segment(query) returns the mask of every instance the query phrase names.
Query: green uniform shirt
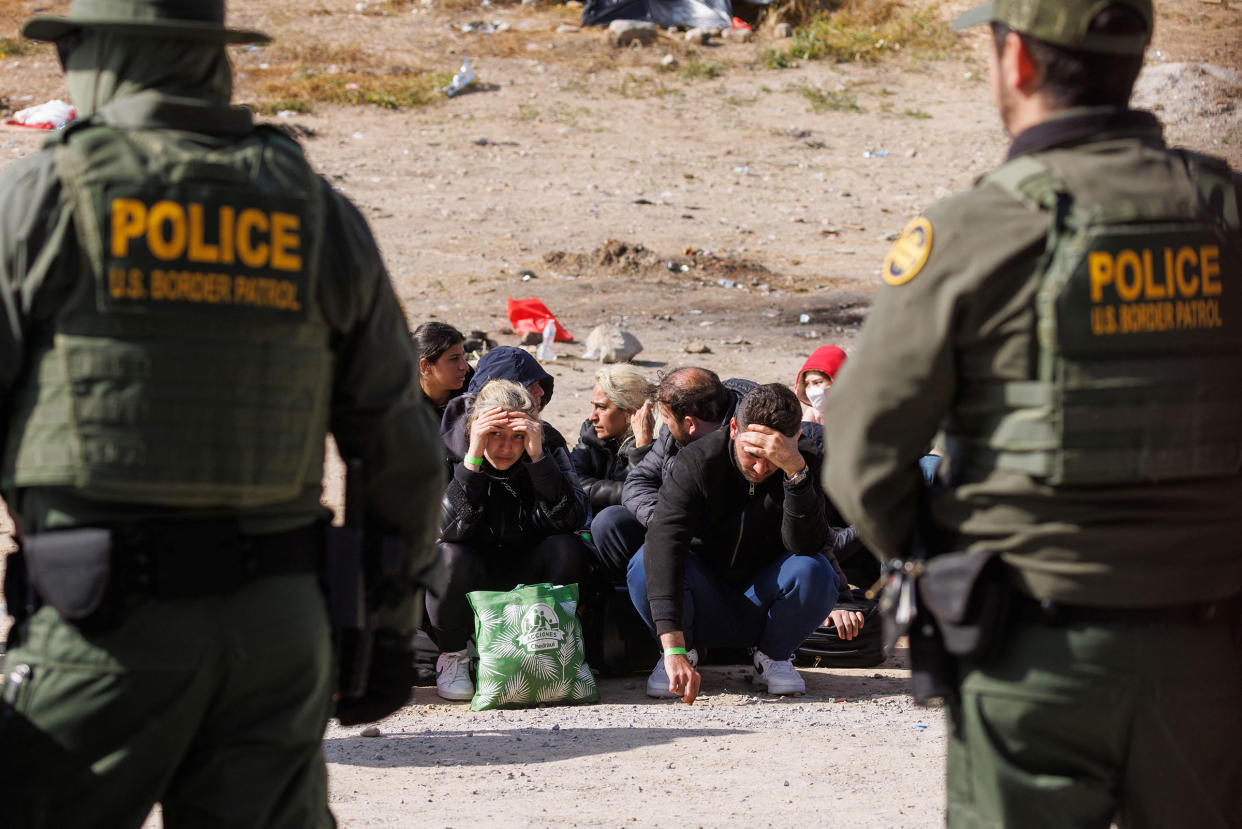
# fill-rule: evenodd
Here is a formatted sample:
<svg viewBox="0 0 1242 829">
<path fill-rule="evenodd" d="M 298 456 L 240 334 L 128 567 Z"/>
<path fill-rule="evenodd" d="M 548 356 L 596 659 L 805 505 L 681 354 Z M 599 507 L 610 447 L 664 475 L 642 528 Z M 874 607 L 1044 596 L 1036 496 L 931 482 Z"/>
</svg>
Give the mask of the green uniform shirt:
<svg viewBox="0 0 1242 829">
<path fill-rule="evenodd" d="M 329 327 L 334 366 L 330 395 L 330 429 L 343 455 L 363 459 L 368 512 L 398 528 L 409 549 L 406 574 L 412 577 L 432 563 L 441 477 L 439 440 L 434 420 L 417 384 L 417 360 L 402 312 L 369 229 L 356 208 L 319 178 L 323 192 L 326 238 L 320 249 L 318 303 Z M 73 202 L 64 198 L 49 149 L 0 170 L 0 413 L 7 409 L 21 384 L 31 382 L 28 356 L 80 278 Z M 303 526 L 326 515 L 318 482 L 286 502 L 239 510 L 209 510 L 108 503 L 81 497 L 69 487 L 33 487 L 3 494 L 26 532 L 148 518 L 236 516 L 247 534 L 277 532 Z M 201 143 L 204 149 L 225 144 L 251 132 L 253 125 L 247 111 L 170 98 L 148 91 L 113 101 L 99 112 L 105 123 L 127 129 L 180 131 L 183 144 Z M 7 416 L 0 416 L 0 437 L 7 426 Z M 397 614 L 392 627 L 408 627 Z"/>
<path fill-rule="evenodd" d="M 1050 216 L 1032 211 L 999 186 L 983 182 L 971 191 L 940 202 L 912 223 L 886 262 L 885 278 L 854 352 L 825 402 L 826 486 L 831 498 L 877 555 L 887 558 L 904 554 L 912 535 L 922 481 L 916 462 L 954 408 L 959 390 L 972 381 L 1036 379 L 1038 348 L 1035 332 L 1039 258 L 1044 250 Z M 1242 476 L 1188 480 L 1152 485 L 1050 487 L 1023 473 L 995 470 L 957 477 L 930 495 L 931 518 L 956 549 L 1000 552 L 1019 588 L 1036 597 L 1092 606 L 1156 606 L 1222 598 L 1242 589 Z M 1096 109 L 1071 111 L 1020 134 L 1009 154 L 1070 153 L 1102 174 L 1091 178 L 1089 197 L 1103 202 L 1149 197 L 1185 168 L 1165 150 L 1158 121 L 1144 112 Z M 1222 277 L 1230 290 L 1242 274 Z"/>
</svg>

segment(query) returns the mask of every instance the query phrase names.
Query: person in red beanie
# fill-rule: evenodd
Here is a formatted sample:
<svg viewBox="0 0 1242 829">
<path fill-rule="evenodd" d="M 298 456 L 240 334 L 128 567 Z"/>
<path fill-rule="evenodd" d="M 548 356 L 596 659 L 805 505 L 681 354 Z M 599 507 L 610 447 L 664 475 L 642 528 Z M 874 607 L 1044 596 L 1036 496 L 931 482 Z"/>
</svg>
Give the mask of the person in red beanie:
<svg viewBox="0 0 1242 829">
<path fill-rule="evenodd" d="M 846 354 L 840 347 L 833 345 L 825 345 L 816 349 L 807 359 L 797 374 L 794 386 L 794 391 L 803 408 L 803 421 L 822 424 L 823 420 L 820 410 L 824 394 L 834 381 L 846 358 Z"/>
</svg>

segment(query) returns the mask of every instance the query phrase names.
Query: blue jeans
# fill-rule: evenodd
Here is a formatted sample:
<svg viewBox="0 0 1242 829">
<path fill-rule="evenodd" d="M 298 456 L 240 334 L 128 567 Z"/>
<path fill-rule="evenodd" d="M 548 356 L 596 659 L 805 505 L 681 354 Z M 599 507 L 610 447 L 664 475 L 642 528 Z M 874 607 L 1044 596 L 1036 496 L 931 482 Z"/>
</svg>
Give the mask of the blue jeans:
<svg viewBox="0 0 1242 829">
<path fill-rule="evenodd" d="M 767 656 L 778 661 L 788 659 L 813 631 L 817 629 L 832 610 L 838 594 L 838 579 L 827 559 L 821 555 L 801 556 L 787 553 L 755 573 L 750 583 L 734 586 L 726 585 L 693 554 L 686 558 L 682 618 L 682 627 L 687 647 L 757 647 Z M 657 631 L 648 600 L 643 548 L 630 559 L 627 576 L 630 596 L 638 612 L 654 636 Z"/>
<path fill-rule="evenodd" d="M 590 527 L 596 553 L 598 568 L 605 576 L 609 584 L 619 586 L 625 584 L 628 563 L 633 555 L 642 547 L 646 529 L 624 505 L 614 505 L 605 508 L 595 515 Z"/>
<path fill-rule="evenodd" d="M 924 478 L 924 482 L 929 486 L 934 484 L 936 472 L 942 460 L 940 456 L 932 454 L 928 454 L 921 457 L 918 462 Z"/>
</svg>

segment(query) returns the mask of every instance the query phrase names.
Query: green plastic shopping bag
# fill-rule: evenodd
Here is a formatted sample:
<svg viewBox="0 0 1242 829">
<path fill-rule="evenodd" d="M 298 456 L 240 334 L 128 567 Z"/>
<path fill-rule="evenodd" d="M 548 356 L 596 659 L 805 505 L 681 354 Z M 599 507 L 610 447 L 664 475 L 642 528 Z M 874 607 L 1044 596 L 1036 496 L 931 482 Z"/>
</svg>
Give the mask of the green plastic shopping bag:
<svg viewBox="0 0 1242 829">
<path fill-rule="evenodd" d="M 578 586 L 542 584 L 520 585 L 508 592 L 474 591 L 467 596 L 475 614 L 475 637 L 479 656 L 476 692 L 469 707 L 475 711 L 493 709 L 596 702 L 599 698 L 596 682 L 585 660 L 581 627 L 577 614 Z"/>
</svg>

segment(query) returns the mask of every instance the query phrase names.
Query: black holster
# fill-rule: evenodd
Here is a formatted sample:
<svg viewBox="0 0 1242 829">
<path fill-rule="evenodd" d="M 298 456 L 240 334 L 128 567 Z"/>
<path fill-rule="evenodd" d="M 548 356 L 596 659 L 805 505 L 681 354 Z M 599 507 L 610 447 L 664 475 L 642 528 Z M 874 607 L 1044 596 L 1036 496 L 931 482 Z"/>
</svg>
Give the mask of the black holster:
<svg viewBox="0 0 1242 829">
<path fill-rule="evenodd" d="M 20 625 L 38 610 L 41 603 L 30 578 L 21 538 L 16 538 L 18 549 L 6 553 L 3 586 L 3 595 L 8 614 L 13 618 L 13 627 Z"/>
<path fill-rule="evenodd" d="M 916 702 L 923 703 L 938 697 L 950 700 L 956 699 L 960 659 L 984 660 L 995 652 L 1004 638 L 1010 617 L 1012 589 L 1005 577 L 1003 564 L 997 554 L 958 552 L 936 556 L 927 560 L 917 583 L 917 614 L 909 634 L 913 689 Z"/>
<path fill-rule="evenodd" d="M 85 631 L 98 632 L 114 627 L 120 621 L 122 601 L 120 586 L 115 578 L 112 534 L 109 530 L 98 528 L 80 528 L 28 536 L 24 542 L 23 555 L 32 585 L 40 599 L 57 610 L 63 618 Z"/>
<path fill-rule="evenodd" d="M 951 701 L 957 697 L 958 661 L 946 648 L 944 641 L 934 619 L 923 607 L 919 612 L 908 631 L 909 652 L 911 668 L 912 696 L 917 704 L 926 705 L 934 700 L 940 699 Z"/>
<path fill-rule="evenodd" d="M 346 699 L 359 697 L 365 692 L 370 663 L 374 632 L 369 623 L 367 603 L 366 570 L 363 558 L 362 529 L 350 526 L 328 527 L 325 549 L 323 584 L 338 665 L 338 692 Z"/>
<path fill-rule="evenodd" d="M 324 560 L 323 578 L 337 663 L 337 703 L 335 715 L 343 726 L 377 721 L 397 710 L 408 701 L 410 689 L 417 681 L 412 633 L 375 628 L 371 611 L 384 600 L 384 593 L 398 577 L 403 556 L 403 541 L 395 536 L 362 530 L 348 523 L 345 527 L 329 527 Z M 422 593 L 420 589 L 413 598 L 421 604 Z"/>
<path fill-rule="evenodd" d="M 1004 566 L 997 554 L 959 552 L 937 556 L 927 561 L 923 575 L 919 582 L 919 598 L 939 627 L 947 651 L 958 658 L 984 659 L 994 651 L 1006 632 L 1013 591 L 1005 577 Z"/>
</svg>

